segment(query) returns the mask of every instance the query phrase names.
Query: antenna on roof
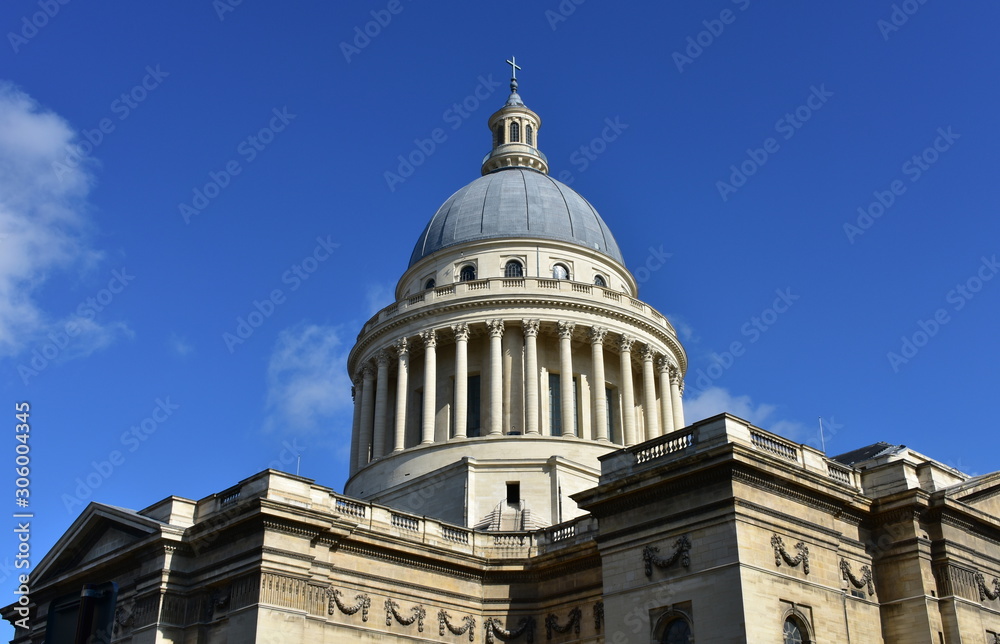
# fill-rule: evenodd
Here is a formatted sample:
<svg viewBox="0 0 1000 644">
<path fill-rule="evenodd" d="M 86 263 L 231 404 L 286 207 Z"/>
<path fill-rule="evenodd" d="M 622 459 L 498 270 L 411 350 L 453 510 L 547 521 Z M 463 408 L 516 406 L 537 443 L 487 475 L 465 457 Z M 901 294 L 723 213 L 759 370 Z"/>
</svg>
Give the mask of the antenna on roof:
<svg viewBox="0 0 1000 644">
<path fill-rule="evenodd" d="M 825 441 L 824 432 L 823 428 L 822 417 L 818 417 L 819 423 L 819 428 L 821 440 L 822 451 L 826 454 Z"/>
</svg>

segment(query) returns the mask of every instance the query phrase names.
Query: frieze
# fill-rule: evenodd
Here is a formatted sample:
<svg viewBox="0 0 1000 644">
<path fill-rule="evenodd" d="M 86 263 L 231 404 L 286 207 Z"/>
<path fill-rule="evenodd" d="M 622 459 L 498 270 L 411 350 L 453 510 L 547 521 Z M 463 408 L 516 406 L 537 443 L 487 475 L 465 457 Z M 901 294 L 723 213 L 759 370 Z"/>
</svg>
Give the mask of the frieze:
<svg viewBox="0 0 1000 644">
<path fill-rule="evenodd" d="M 689 568 L 690 564 L 690 557 L 689 552 L 691 548 L 691 543 L 687 535 L 683 535 L 677 539 L 674 545 L 674 552 L 668 557 L 661 557 L 656 553 L 659 553 L 659 547 L 648 545 L 643 548 L 642 555 L 644 566 L 645 574 L 648 578 L 652 578 L 653 566 L 664 568 L 671 566 L 679 561 L 684 568 Z"/>
<path fill-rule="evenodd" d="M 844 506 L 827 502 L 815 496 L 792 489 L 796 484 L 791 483 L 783 484 L 776 481 L 772 476 L 750 469 L 742 464 L 733 467 L 732 475 L 734 479 L 738 479 L 750 485 L 776 494 L 783 497 L 802 503 L 807 506 L 830 515 L 838 515 Z"/>
<path fill-rule="evenodd" d="M 502 620 L 498 618 L 489 618 L 485 620 L 484 625 L 486 636 L 485 640 L 487 644 L 494 644 L 494 638 L 504 641 L 512 641 L 524 635 L 526 644 L 534 644 L 535 619 L 532 617 L 526 617 L 521 619 L 518 626 L 512 630 L 507 630 L 502 627 Z"/>
<path fill-rule="evenodd" d="M 337 610 L 348 616 L 352 616 L 361 611 L 362 615 L 362 622 L 368 622 L 369 612 L 371 601 L 369 594 L 361 593 L 355 596 L 355 604 L 351 605 L 345 604 L 342 598 L 342 594 L 339 589 L 329 588 L 327 594 L 329 599 L 328 610 L 328 615 L 334 615 Z"/>
<path fill-rule="evenodd" d="M 546 639 L 551 640 L 554 633 L 567 633 L 573 630 L 574 634 L 579 635 L 582 619 L 582 612 L 580 608 L 574 607 L 570 612 L 568 616 L 568 622 L 564 625 L 560 625 L 558 616 L 552 612 L 545 618 L 546 632 Z"/>
<path fill-rule="evenodd" d="M 800 541 L 794 546 L 799 554 L 793 558 L 785 547 L 781 535 L 773 534 L 771 542 L 774 552 L 776 566 L 780 567 L 783 561 L 789 566 L 794 568 L 801 564 L 804 574 L 809 575 L 809 550 L 805 543 Z"/>
<path fill-rule="evenodd" d="M 418 632 L 424 632 L 424 620 L 426 616 L 426 611 L 422 605 L 415 605 L 410 609 L 412 614 L 408 618 L 399 613 L 399 604 L 388 598 L 385 600 L 386 620 L 386 626 L 391 627 L 394 618 L 400 625 L 409 626 L 416 622 L 418 623 Z"/>
<path fill-rule="evenodd" d="M 860 568 L 862 574 L 860 578 L 856 577 L 852 572 L 850 563 L 845 559 L 842 558 L 840 564 L 843 579 L 850 582 L 855 588 L 860 589 L 867 587 L 869 596 L 874 595 L 873 575 L 872 570 L 869 565 L 864 565 Z"/>
<path fill-rule="evenodd" d="M 476 618 L 470 615 L 464 616 L 461 621 L 463 625 L 460 627 L 453 624 L 450 616 L 443 608 L 438 612 L 439 630 L 439 635 L 443 637 L 446 629 L 454 635 L 462 635 L 468 633 L 468 640 L 471 642 L 475 641 L 475 636 Z"/>
</svg>

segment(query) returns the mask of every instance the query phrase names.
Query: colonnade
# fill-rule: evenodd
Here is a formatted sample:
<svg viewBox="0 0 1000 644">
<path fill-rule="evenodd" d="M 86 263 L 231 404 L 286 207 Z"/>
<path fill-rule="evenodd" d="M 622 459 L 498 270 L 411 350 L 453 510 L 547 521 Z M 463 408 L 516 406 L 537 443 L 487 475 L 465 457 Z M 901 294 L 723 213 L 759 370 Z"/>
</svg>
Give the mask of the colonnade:
<svg viewBox="0 0 1000 644">
<path fill-rule="evenodd" d="M 370 461 L 405 449 L 411 348 L 419 343 L 423 349 L 423 407 L 420 421 L 419 444 L 435 443 L 437 405 L 437 346 L 441 329 L 428 329 L 412 336 L 399 338 L 389 346 L 379 350 L 358 369 L 353 382 L 354 409 L 352 435 L 352 473 Z M 641 400 L 645 440 L 685 427 L 682 401 L 683 383 L 679 368 L 672 358 L 659 352 L 650 344 L 637 345 L 635 337 L 599 326 L 590 326 L 585 336 L 591 345 L 591 398 L 594 441 L 610 442 L 605 370 L 605 347 L 610 333 L 619 355 L 622 442 L 628 447 L 644 439 L 638 435 L 632 353 L 637 351 L 641 376 Z M 540 381 L 544 369 L 539 366 L 538 339 L 541 323 L 537 318 L 520 320 L 524 352 L 524 434 L 540 435 L 541 390 Z M 485 433 L 490 436 L 503 435 L 503 337 L 507 327 L 502 319 L 484 320 L 489 344 L 488 363 L 480 372 L 488 378 L 489 406 L 485 414 Z M 450 439 L 467 438 L 468 367 L 469 323 L 450 326 L 455 342 L 454 373 L 454 424 Z M 559 399 L 562 411 L 560 427 L 551 427 L 551 435 L 576 436 L 573 410 L 575 403 L 574 378 L 560 378 Z M 573 362 L 573 340 L 578 324 L 559 319 L 554 323 L 558 336 L 558 369 L 561 374 L 575 374 Z M 395 413 L 391 437 L 389 433 L 390 364 L 394 359 L 396 363 Z"/>
</svg>

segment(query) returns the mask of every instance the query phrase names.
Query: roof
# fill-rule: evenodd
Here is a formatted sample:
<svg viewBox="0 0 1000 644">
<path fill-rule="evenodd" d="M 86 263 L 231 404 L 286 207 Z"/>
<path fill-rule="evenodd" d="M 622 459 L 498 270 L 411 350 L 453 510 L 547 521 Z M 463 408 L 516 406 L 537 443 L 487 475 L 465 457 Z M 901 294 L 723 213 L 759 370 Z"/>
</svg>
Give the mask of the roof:
<svg viewBox="0 0 1000 644">
<path fill-rule="evenodd" d="M 590 203 L 571 188 L 545 174 L 529 169 L 511 168 L 497 171 L 478 178 L 454 193 L 436 212 L 417 241 L 409 263 L 411 267 L 425 257 L 445 248 L 473 241 L 506 238 L 531 238 L 571 242 L 602 253 L 624 265 L 619 247 L 606 224 Z"/>
<path fill-rule="evenodd" d="M 832 457 L 832 459 L 845 465 L 852 466 L 857 463 L 869 460 L 900 449 L 905 448 L 905 445 L 895 445 L 884 442 L 878 442 L 871 445 L 850 451 L 837 456 Z"/>
</svg>

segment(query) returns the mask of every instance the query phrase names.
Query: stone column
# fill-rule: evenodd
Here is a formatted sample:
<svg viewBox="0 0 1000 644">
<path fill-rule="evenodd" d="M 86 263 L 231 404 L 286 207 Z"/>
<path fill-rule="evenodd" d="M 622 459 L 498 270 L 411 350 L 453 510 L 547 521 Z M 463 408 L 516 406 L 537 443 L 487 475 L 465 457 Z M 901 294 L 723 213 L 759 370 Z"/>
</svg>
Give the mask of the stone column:
<svg viewBox="0 0 1000 644">
<path fill-rule="evenodd" d="M 373 460 L 382 457 L 385 452 L 385 445 L 387 436 L 389 377 L 389 365 L 390 357 L 387 351 L 381 349 L 376 355 L 377 372 L 376 379 L 376 388 L 372 456 Z"/>
<path fill-rule="evenodd" d="M 504 322 L 498 318 L 487 322 L 490 335 L 490 402 L 489 435 L 502 435 L 502 396 L 503 388 L 502 377 L 503 373 L 502 366 L 502 338 L 504 330 Z"/>
<path fill-rule="evenodd" d="M 672 407 L 675 429 L 680 429 L 684 427 L 685 423 L 682 404 L 682 397 L 683 385 L 679 367 L 672 366 L 670 376 Z"/>
<path fill-rule="evenodd" d="M 421 431 L 421 444 L 429 444 L 434 442 L 435 434 L 436 404 L 436 333 L 434 329 L 422 331 L 420 335 L 425 344 L 424 365 L 424 385 L 423 408 Z"/>
<path fill-rule="evenodd" d="M 408 341 L 406 337 L 398 339 L 395 343 L 398 365 L 394 437 L 394 452 L 402 451 L 405 447 L 405 435 L 407 415 L 407 397 L 409 358 Z"/>
<path fill-rule="evenodd" d="M 561 436 L 575 436 L 574 419 L 574 400 L 572 356 L 572 337 L 575 326 L 572 322 L 558 321 L 560 369 L 561 373 L 560 378 L 561 432 Z"/>
<path fill-rule="evenodd" d="M 352 435 L 350 451 L 350 469 L 352 475 L 361 466 L 358 462 L 360 431 L 361 424 L 362 378 L 360 370 L 355 373 L 351 392 L 354 405 L 352 424 Z"/>
<path fill-rule="evenodd" d="M 664 434 L 669 433 L 675 430 L 671 399 L 672 397 L 669 372 L 671 366 L 669 361 L 664 355 L 657 359 L 657 366 L 659 377 L 661 399 L 661 414 L 664 430 Z"/>
<path fill-rule="evenodd" d="M 592 388 L 593 392 L 593 415 L 596 431 L 596 440 L 604 442 L 609 441 L 608 428 L 608 406 L 607 402 L 603 343 L 607 333 L 607 329 L 602 327 L 591 327 L 590 332 L 590 337 L 592 348 L 593 378 Z"/>
<path fill-rule="evenodd" d="M 654 348 L 647 344 L 643 348 L 641 352 L 643 363 L 644 414 L 646 431 L 645 438 L 649 440 L 661 435 L 658 420 L 659 409 L 656 403 L 656 396 L 653 363 L 655 353 Z"/>
<path fill-rule="evenodd" d="M 619 339 L 621 382 L 622 420 L 624 441 L 626 447 L 634 445 L 636 438 L 636 425 L 631 356 L 631 349 L 634 343 L 634 338 L 623 334 Z"/>
<path fill-rule="evenodd" d="M 539 376 L 537 349 L 537 338 L 539 327 L 539 320 L 523 319 L 522 324 L 525 343 L 525 378 L 526 434 L 539 434 Z"/>
<path fill-rule="evenodd" d="M 358 469 L 362 468 L 369 462 L 373 427 L 375 390 L 374 386 L 375 374 L 374 368 L 369 364 L 365 364 L 362 368 L 362 400 L 357 459 Z"/>
<path fill-rule="evenodd" d="M 466 438 L 467 427 L 468 383 L 468 340 L 470 334 L 468 324 L 463 323 L 452 326 L 456 340 L 455 392 L 455 424 L 454 438 Z"/>
</svg>

